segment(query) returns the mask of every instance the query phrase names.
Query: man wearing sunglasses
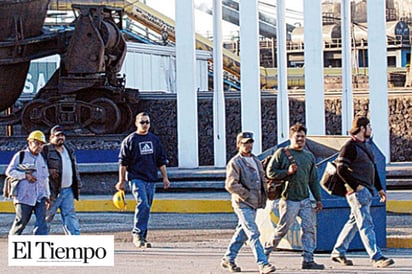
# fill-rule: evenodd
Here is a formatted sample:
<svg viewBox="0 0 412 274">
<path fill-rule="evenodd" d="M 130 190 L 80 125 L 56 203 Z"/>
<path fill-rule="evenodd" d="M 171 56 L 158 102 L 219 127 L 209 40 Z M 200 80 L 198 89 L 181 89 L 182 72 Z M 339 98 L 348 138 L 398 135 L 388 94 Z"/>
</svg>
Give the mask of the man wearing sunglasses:
<svg viewBox="0 0 412 274">
<path fill-rule="evenodd" d="M 167 160 L 165 151 L 159 137 L 149 131 L 150 127 L 150 118 L 147 112 L 142 112 L 136 115 L 135 123 L 137 130 L 125 138 L 122 142 L 119 154 L 119 180 L 115 187 L 118 190 L 124 190 L 124 184 L 127 179 L 129 186 L 137 202 L 135 210 L 134 222 L 134 226 L 132 230 L 133 238 L 133 242 L 137 248 L 148 248 L 152 245 L 146 241 L 150 214 L 150 211 L 154 196 L 155 190 L 155 184 L 158 180 L 158 169 L 160 170 L 162 177 L 164 189 L 169 188 L 170 184 L 167 174 L 166 168 Z"/>
<path fill-rule="evenodd" d="M 46 162 L 41 153 L 43 146 L 46 141 L 45 135 L 40 130 L 35 130 L 29 134 L 27 139 L 28 143 L 28 147 L 21 152 L 15 154 L 6 170 L 5 174 L 10 177 L 18 181 L 17 186 L 17 192 L 13 198 L 16 215 L 8 235 L 21 235 L 30 219 L 33 211 L 36 217 L 36 221 L 34 225 L 33 234 L 38 235 L 47 235 L 48 231 L 45 219 L 46 215 L 46 211 L 49 204 L 49 199 L 50 193 L 48 179 L 49 174 Z"/>
<path fill-rule="evenodd" d="M 232 194 L 232 206 L 239 220 L 238 225 L 226 252 L 223 257 L 221 263 L 222 267 L 227 269 L 231 272 L 241 272 L 241 268 L 235 264 L 235 260 L 243 244 L 248 241 L 254 255 L 255 259 L 258 264 L 260 273 L 271 273 L 276 270 L 275 266 L 270 264 L 259 239 L 260 234 L 255 220 L 258 208 L 265 208 L 267 197 L 267 192 L 265 180 L 265 173 L 262 165 L 258 158 L 252 154 L 253 142 L 253 133 L 249 132 L 240 132 L 237 137 L 237 146 L 239 153 L 234 156 L 228 163 L 226 169 L 226 177 L 225 186 L 226 190 Z"/>
</svg>

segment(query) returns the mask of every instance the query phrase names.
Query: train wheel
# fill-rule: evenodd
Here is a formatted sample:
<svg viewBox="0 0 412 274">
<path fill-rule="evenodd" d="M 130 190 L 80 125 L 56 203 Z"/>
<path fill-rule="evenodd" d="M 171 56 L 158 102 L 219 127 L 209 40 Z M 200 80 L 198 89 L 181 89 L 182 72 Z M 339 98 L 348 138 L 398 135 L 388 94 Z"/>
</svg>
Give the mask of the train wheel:
<svg viewBox="0 0 412 274">
<path fill-rule="evenodd" d="M 93 123 L 89 125 L 89 129 L 94 133 L 99 134 L 114 133 L 119 126 L 121 121 L 121 112 L 115 103 L 111 100 L 107 98 L 98 98 L 91 101 L 91 104 L 96 106 L 96 110 L 95 108 Z"/>
<path fill-rule="evenodd" d="M 124 103 L 120 104 L 118 104 L 119 109 L 120 107 L 121 115 L 121 120 L 119 126 L 116 131 L 118 133 L 122 133 L 128 130 L 131 125 L 133 121 L 133 113 L 129 105 Z"/>
<path fill-rule="evenodd" d="M 34 100 L 34 101 L 27 103 L 25 106 L 21 117 L 22 125 L 27 131 L 31 131 L 36 129 L 45 131 L 49 130 L 48 129 L 47 125 L 43 123 L 44 120 L 42 108 L 46 105 L 46 101 L 44 100 Z"/>
</svg>

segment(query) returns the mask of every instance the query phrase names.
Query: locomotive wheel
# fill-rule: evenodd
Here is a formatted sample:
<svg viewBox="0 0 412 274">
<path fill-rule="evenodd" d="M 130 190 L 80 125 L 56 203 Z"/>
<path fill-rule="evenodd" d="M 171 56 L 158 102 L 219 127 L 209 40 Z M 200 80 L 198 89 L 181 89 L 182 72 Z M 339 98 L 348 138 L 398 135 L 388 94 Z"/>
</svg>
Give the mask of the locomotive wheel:
<svg viewBox="0 0 412 274">
<path fill-rule="evenodd" d="M 119 126 L 121 121 L 121 112 L 115 103 L 111 100 L 107 98 L 98 98 L 89 102 L 97 107 L 94 114 L 95 118 L 93 122 L 88 128 L 94 133 L 99 134 L 114 133 Z"/>
<path fill-rule="evenodd" d="M 121 120 L 119 126 L 116 131 L 118 133 L 122 133 L 128 130 L 131 125 L 133 121 L 133 113 L 130 106 L 127 104 L 123 103 L 118 105 L 119 109 L 120 107 L 121 115 Z"/>
<path fill-rule="evenodd" d="M 47 131 L 48 129 L 47 125 L 43 123 L 44 118 L 43 120 L 42 108 L 46 105 L 46 101 L 44 100 L 33 100 L 25 105 L 23 112 L 21 117 L 22 125 L 27 131 L 31 131 L 35 129 L 41 130 L 43 131 Z"/>
</svg>

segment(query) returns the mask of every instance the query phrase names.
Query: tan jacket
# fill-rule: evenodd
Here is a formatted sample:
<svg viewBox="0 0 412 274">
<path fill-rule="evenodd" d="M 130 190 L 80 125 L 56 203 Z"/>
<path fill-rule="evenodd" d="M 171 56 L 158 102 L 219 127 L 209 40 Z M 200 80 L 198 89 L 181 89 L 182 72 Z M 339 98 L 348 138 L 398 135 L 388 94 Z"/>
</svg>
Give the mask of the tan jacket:
<svg viewBox="0 0 412 274">
<path fill-rule="evenodd" d="M 235 207 L 250 207 L 254 209 L 266 207 L 267 191 L 265 179 L 265 173 L 262 165 L 259 159 L 254 155 L 251 156 L 255 161 L 259 171 L 259 176 L 255 169 L 238 153 L 228 162 L 226 169 L 226 177 L 225 186 L 226 190 L 232 194 L 232 205 Z"/>
</svg>

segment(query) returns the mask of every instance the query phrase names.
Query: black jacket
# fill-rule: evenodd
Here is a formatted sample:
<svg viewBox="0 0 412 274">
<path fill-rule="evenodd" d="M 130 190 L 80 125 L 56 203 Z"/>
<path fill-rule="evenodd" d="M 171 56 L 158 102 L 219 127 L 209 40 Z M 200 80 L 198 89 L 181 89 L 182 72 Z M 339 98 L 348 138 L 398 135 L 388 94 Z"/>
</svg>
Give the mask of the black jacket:
<svg viewBox="0 0 412 274">
<path fill-rule="evenodd" d="M 369 149 L 367 144 L 359 141 L 354 138 L 352 138 L 346 142 L 341 149 L 337 161 L 337 174 L 354 190 L 356 190 L 357 186 L 361 185 L 369 189 L 372 194 L 374 193 L 374 189 L 375 187 L 378 191 L 382 189 L 380 179 L 374 161 L 374 157 L 371 150 Z"/>
<path fill-rule="evenodd" d="M 43 147 L 42 154 L 46 161 L 49 169 L 57 169 L 60 175 L 61 174 L 62 166 L 62 161 L 60 153 L 56 150 L 55 145 L 48 143 Z M 74 198 L 77 200 L 79 199 L 79 190 L 81 187 L 81 183 L 76 161 L 75 155 L 73 150 L 66 145 L 64 145 L 65 149 L 68 151 L 71 161 L 73 174 L 71 187 L 73 191 Z M 59 194 L 61 189 L 61 175 L 57 179 L 53 179 L 49 176 L 50 194 L 50 199 L 55 200 Z"/>
</svg>

